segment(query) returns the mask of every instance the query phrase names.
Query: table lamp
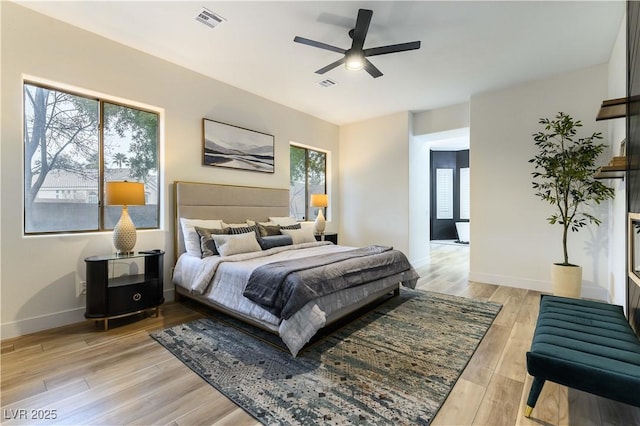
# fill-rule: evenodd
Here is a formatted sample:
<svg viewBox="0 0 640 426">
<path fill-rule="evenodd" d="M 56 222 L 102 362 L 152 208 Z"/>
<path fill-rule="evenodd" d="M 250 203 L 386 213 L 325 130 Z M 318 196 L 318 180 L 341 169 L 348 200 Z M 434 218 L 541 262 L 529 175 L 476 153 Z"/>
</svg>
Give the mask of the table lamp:
<svg viewBox="0 0 640 426">
<path fill-rule="evenodd" d="M 315 221 L 315 232 L 318 234 L 323 234 L 325 229 L 326 223 L 323 213 L 323 208 L 326 208 L 328 205 L 328 198 L 327 194 L 311 194 L 311 207 L 318 207 L 318 213 L 317 217 Z"/>
<path fill-rule="evenodd" d="M 145 205 L 144 184 L 139 182 L 115 181 L 110 182 L 106 182 L 106 205 L 122 205 L 122 211 L 121 216 L 113 231 L 113 242 L 118 255 L 125 255 L 133 253 L 133 249 L 137 240 L 136 229 L 128 213 L 128 205 Z"/>
</svg>

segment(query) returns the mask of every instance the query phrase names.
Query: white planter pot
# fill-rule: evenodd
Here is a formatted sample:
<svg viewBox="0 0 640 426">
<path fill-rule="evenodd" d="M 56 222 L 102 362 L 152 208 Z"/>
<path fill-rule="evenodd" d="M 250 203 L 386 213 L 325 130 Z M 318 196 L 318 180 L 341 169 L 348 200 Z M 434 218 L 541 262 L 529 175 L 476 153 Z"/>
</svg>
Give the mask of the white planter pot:
<svg viewBox="0 0 640 426">
<path fill-rule="evenodd" d="M 566 266 L 555 264 L 553 264 L 551 271 L 553 290 L 553 294 L 557 296 L 575 298 L 580 298 L 581 294 L 582 278 L 582 267 L 578 266 Z"/>
</svg>

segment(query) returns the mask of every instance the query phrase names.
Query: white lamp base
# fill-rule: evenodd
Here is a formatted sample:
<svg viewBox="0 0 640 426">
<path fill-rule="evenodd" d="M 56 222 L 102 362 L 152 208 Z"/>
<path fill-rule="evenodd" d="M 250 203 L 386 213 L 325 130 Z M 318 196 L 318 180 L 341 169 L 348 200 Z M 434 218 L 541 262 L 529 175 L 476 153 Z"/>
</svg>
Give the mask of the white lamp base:
<svg viewBox="0 0 640 426">
<path fill-rule="evenodd" d="M 315 222 L 315 232 L 318 234 L 323 234 L 326 226 L 326 222 L 324 217 L 323 215 L 322 208 L 320 208 L 316 219 Z"/>
<path fill-rule="evenodd" d="M 136 229 L 128 213 L 127 206 L 123 206 L 121 216 L 113 231 L 113 243 L 117 251 L 117 255 L 124 255 L 133 253 L 133 249 L 135 246 L 137 238 Z"/>
</svg>

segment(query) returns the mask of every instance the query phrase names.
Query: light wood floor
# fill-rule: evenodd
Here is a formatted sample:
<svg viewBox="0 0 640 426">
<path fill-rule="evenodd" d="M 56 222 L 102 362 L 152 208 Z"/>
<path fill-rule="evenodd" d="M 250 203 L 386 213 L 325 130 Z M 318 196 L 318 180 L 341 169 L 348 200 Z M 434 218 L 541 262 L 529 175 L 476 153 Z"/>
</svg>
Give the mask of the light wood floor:
<svg viewBox="0 0 640 426">
<path fill-rule="evenodd" d="M 3 424 L 149 424 L 190 425 L 194 424 L 255 425 L 256 421 L 209 385 L 148 336 L 149 332 L 182 323 L 203 316 L 199 311 L 177 303 L 162 305 L 160 318 L 151 317 L 119 320 L 122 324 L 104 333 L 90 321 L 1 342 L 1 400 Z M 530 420 L 521 415 L 530 384 L 525 365 L 525 353 L 529 347 L 538 310 L 539 293 L 506 287 L 468 282 L 468 247 L 432 243 L 430 265 L 420 270 L 419 288 L 501 303 L 503 308 L 433 422 L 439 425 L 640 425 L 640 409 L 550 383 L 546 385 Z M 56 420 L 34 420 L 33 415 L 55 414 Z"/>
</svg>

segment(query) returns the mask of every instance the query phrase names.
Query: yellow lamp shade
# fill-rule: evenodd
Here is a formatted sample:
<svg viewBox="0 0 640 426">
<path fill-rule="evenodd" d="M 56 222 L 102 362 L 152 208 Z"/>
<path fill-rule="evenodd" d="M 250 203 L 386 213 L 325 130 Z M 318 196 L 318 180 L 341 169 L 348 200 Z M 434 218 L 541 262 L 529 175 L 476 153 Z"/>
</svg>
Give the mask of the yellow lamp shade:
<svg viewBox="0 0 640 426">
<path fill-rule="evenodd" d="M 326 221 L 324 217 L 322 209 L 328 206 L 328 198 L 327 194 L 311 194 L 311 207 L 315 207 L 319 208 L 317 216 L 315 222 L 315 232 L 318 234 L 323 234 L 325 229 Z"/>
<path fill-rule="evenodd" d="M 320 208 L 329 206 L 328 205 L 328 198 L 327 194 L 312 194 L 311 197 L 311 201 L 310 203 L 311 207 L 320 207 Z"/>
<path fill-rule="evenodd" d="M 120 219 L 113 229 L 113 243 L 119 255 L 127 255 L 132 253 L 136 243 L 137 237 L 136 229 L 128 213 L 128 205 L 145 205 L 144 187 L 144 183 L 121 181 L 114 181 L 110 182 L 106 182 L 106 205 L 123 205 Z"/>
<path fill-rule="evenodd" d="M 130 205 L 145 205 L 144 184 L 140 182 L 114 181 L 106 182 L 106 205 L 121 205 L 125 206 Z"/>
</svg>

